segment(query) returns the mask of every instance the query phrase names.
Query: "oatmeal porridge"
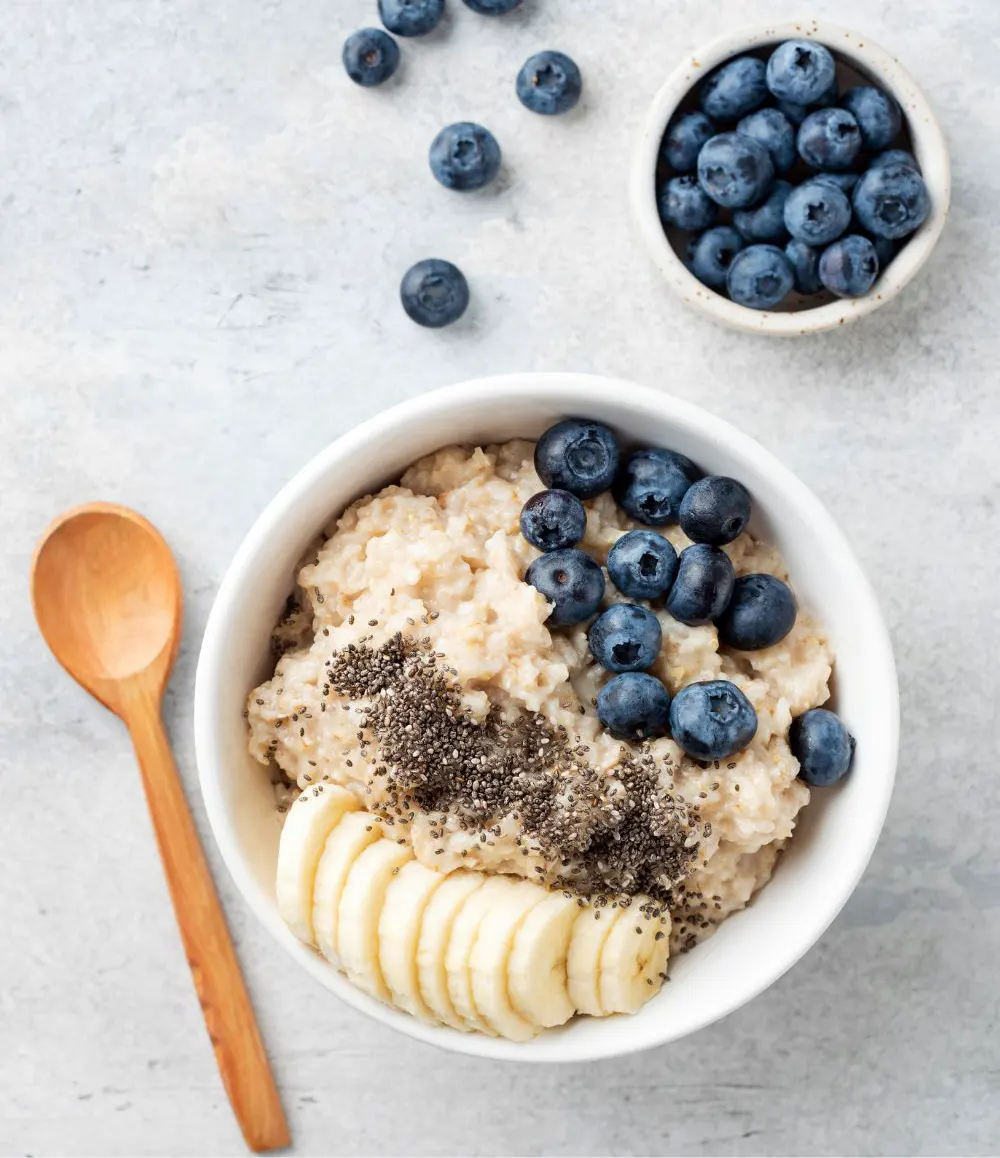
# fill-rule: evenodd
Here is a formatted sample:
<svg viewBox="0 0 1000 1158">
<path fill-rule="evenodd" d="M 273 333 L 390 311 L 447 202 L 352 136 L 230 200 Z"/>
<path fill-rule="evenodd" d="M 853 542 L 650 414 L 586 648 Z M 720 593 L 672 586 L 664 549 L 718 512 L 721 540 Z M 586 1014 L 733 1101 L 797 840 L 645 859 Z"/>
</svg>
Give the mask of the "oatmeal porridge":
<svg viewBox="0 0 1000 1158">
<path fill-rule="evenodd" d="M 792 723 L 828 701 L 833 658 L 822 628 L 800 609 L 778 643 L 744 650 L 720 642 L 745 627 L 683 622 L 670 611 L 675 598 L 631 599 L 603 576 L 613 545 L 642 526 L 629 513 L 628 483 L 584 499 L 575 547 L 547 556 L 531 543 L 525 505 L 558 478 L 539 478 L 537 444 L 519 440 L 479 448 L 449 446 L 413 464 L 396 484 L 352 504 L 327 530 L 298 572 L 298 587 L 275 634 L 276 667 L 248 699 L 249 750 L 273 775 L 287 830 L 298 814 L 330 809 L 338 823 L 311 836 L 313 848 L 288 870 L 311 879 L 299 933 L 344 969 L 344 941 L 353 922 L 351 860 L 325 868 L 345 816 L 358 815 L 355 854 L 384 865 L 373 889 L 384 911 L 355 957 L 378 957 L 390 900 L 412 894 L 418 914 L 451 916 L 443 957 L 459 955 L 454 938 L 468 936 L 469 982 L 419 966 L 422 932 L 411 915 L 403 955 L 413 959 L 411 980 L 392 985 L 391 970 L 345 969 L 364 988 L 419 1015 L 464 1028 L 519 1036 L 477 1006 L 475 954 L 494 934 L 508 963 L 502 1003 L 516 1023 L 559 1024 L 574 1013 L 630 1012 L 639 1000 L 606 1001 L 564 962 L 588 951 L 570 932 L 571 916 L 585 913 L 603 940 L 593 950 L 602 961 L 615 951 L 617 925 L 656 949 L 627 967 L 653 995 L 665 976 L 667 953 L 690 949 L 767 882 L 810 794 L 789 741 Z M 622 674 L 635 651 L 620 647 L 608 671 L 595 656 L 593 615 L 556 628 L 559 607 L 525 577 L 535 561 L 584 554 L 601 568 L 600 618 L 626 603 L 656 646 L 642 675 Z M 752 726 L 738 751 L 692 748 L 679 717 L 629 742 L 609 714 L 610 684 L 639 679 L 679 710 L 684 689 L 723 689 Z M 564 925 L 562 1017 L 531 1020 L 530 984 L 515 978 L 519 936 L 548 910 Z M 742 529 L 730 543 L 699 548 L 731 570 L 738 592 L 743 577 L 774 577 L 792 607 L 784 565 L 775 550 Z M 681 555 L 674 592 L 699 560 L 682 526 L 702 526 L 692 517 L 647 528 Z M 324 903 L 337 909 L 337 934 L 322 934 Z M 435 1005 L 434 985 L 449 990 Z"/>
</svg>

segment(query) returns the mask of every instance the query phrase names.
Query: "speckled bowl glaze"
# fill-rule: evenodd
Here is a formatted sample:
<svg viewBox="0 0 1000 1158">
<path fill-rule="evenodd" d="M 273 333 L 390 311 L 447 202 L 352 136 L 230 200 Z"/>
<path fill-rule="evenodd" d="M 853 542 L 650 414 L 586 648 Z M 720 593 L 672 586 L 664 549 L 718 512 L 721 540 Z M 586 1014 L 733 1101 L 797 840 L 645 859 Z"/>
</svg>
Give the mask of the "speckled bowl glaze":
<svg viewBox="0 0 1000 1158">
<path fill-rule="evenodd" d="M 861 33 L 823 22 L 798 20 L 747 28 L 722 36 L 688 56 L 667 79 L 650 106 L 634 156 L 631 177 L 631 206 L 641 235 L 668 284 L 687 303 L 717 321 L 743 331 L 780 336 L 796 336 L 831 330 L 872 312 L 899 293 L 925 263 L 941 235 L 949 209 L 951 183 L 948 150 L 940 125 L 916 82 L 891 54 Z M 665 130 L 685 98 L 712 70 L 733 56 L 770 47 L 792 38 L 814 39 L 828 47 L 838 59 L 838 72 L 854 73 L 893 94 L 903 110 L 912 149 L 920 165 L 932 202 L 931 213 L 921 227 L 910 237 L 867 295 L 856 299 L 841 299 L 810 306 L 811 298 L 793 294 L 778 311 L 757 311 L 738 305 L 703 285 L 689 272 L 664 231 L 657 209 L 655 179 L 658 153 Z"/>
<path fill-rule="evenodd" d="M 898 697 L 891 645 L 876 600 L 846 538 L 810 490 L 757 442 L 697 406 L 648 388 L 589 375 L 536 373 L 483 379 L 432 392 L 388 410 L 346 434 L 305 465 L 266 507 L 240 547 L 219 590 L 204 636 L 197 672 L 194 723 L 197 758 L 208 817 L 222 856 L 251 910 L 297 963 L 273 976 L 275 986 L 301 985 L 301 1000 L 318 1001 L 321 986 L 360 1012 L 411 1037 L 460 1053 L 526 1062 L 577 1062 L 640 1051 L 685 1036 L 736 1009 L 778 979 L 819 939 L 859 881 L 880 834 L 893 786 L 898 739 Z M 249 756 L 244 711 L 247 693 L 274 669 L 269 637 L 295 581 L 298 563 L 323 526 L 355 499 L 397 479 L 412 461 L 450 443 L 482 444 L 539 435 L 551 424 L 573 414 L 608 423 L 626 444 L 663 445 L 688 455 L 708 472 L 736 476 L 754 495 L 753 529 L 778 547 L 789 568 L 799 601 L 821 620 L 836 651 L 836 707 L 858 742 L 852 774 L 839 786 L 814 794 L 772 879 L 747 909 L 730 917 L 709 940 L 671 963 L 670 983 L 634 1017 L 581 1018 L 522 1044 L 423 1023 L 368 997 L 290 932 L 277 911 L 274 879 L 280 828 L 269 771 Z"/>
</svg>

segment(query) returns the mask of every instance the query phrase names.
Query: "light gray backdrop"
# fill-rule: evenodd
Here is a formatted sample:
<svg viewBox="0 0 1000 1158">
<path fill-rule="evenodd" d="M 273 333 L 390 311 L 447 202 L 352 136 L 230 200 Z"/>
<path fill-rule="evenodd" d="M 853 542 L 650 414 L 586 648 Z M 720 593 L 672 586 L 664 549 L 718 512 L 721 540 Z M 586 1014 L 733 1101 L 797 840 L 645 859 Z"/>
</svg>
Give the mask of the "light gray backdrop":
<svg viewBox="0 0 1000 1158">
<path fill-rule="evenodd" d="M 220 1086 L 174 928 L 131 753 L 120 725 L 64 677 L 35 634 L 25 584 L 32 545 L 49 518 L 67 505 L 98 497 L 134 504 L 162 529 L 179 555 L 188 597 L 185 643 L 166 710 L 182 770 L 201 822 L 191 743 L 192 680 L 198 642 L 222 570 L 260 507 L 304 460 L 360 419 L 436 385 L 509 369 L 583 369 L 631 377 L 700 403 L 759 437 L 817 490 L 850 534 L 883 602 L 897 648 L 904 714 L 900 777 L 886 832 L 863 885 L 819 947 L 762 998 L 696 1037 L 642 1057 L 582 1067 L 526 1069 L 449 1057 L 369 1024 L 302 976 L 255 923 L 208 846 L 291 1116 L 297 1154 L 545 1154 L 992 1153 L 1000 1146 L 1000 928 L 997 608 L 1000 147 L 996 104 L 1000 10 L 992 0 L 781 3 L 750 0 L 531 0 L 507 21 L 481 19 L 453 0 L 445 34 L 406 45 L 399 83 L 368 93 L 347 82 L 338 59 L 344 34 L 375 19 L 375 0 L 8 0 L 0 17 L 0 482 L 5 545 L 0 570 L 0 777 L 0 1153 L 239 1154 L 242 1146 Z M 903 297 L 854 329 L 788 344 L 729 333 L 682 309 L 657 278 L 628 219 L 624 182 L 631 148 L 647 102 L 683 53 L 737 24 L 799 13 L 853 23 L 893 50 L 925 87 L 952 143 L 955 193 L 951 220 L 935 258 Z M 441 124 L 466 117 L 491 125 L 506 149 L 511 184 L 497 197 L 463 199 L 436 186 L 426 168 L 426 146 Z M 475 300 L 467 322 L 446 333 L 422 331 L 406 320 L 395 298 L 402 270 L 428 254 L 455 258 L 467 271 Z M 585 110 L 564 122 L 529 116 L 513 98 L 513 76 L 527 54 L 545 46 L 569 51 L 586 76 Z"/>
</svg>

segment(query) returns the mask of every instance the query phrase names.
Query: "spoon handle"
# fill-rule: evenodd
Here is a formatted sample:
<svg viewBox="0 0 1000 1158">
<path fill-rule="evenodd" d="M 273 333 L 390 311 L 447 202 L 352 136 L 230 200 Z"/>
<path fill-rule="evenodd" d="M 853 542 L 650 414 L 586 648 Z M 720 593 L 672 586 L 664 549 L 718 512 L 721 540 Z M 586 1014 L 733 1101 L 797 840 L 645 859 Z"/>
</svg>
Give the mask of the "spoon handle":
<svg viewBox="0 0 1000 1158">
<path fill-rule="evenodd" d="M 157 700 L 144 691 L 129 700 L 123 713 L 137 755 L 154 829 L 183 943 L 225 1088 L 247 1144 L 256 1152 L 289 1146 L 289 1131 L 233 945 L 175 765 Z"/>
</svg>

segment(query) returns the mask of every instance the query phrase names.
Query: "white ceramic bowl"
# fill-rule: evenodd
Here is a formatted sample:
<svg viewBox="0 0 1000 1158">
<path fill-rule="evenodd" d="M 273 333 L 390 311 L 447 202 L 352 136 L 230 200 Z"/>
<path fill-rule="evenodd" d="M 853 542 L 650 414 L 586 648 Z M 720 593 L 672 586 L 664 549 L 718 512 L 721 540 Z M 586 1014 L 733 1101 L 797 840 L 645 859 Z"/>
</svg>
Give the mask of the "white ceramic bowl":
<svg viewBox="0 0 1000 1158">
<path fill-rule="evenodd" d="M 685 302 L 718 321 L 744 331 L 781 336 L 795 336 L 830 330 L 868 314 L 895 296 L 910 281 L 926 261 L 941 235 L 950 205 L 950 162 L 942 130 L 917 83 L 891 54 L 863 34 L 838 26 L 809 20 L 779 22 L 739 30 L 715 40 L 686 57 L 661 87 L 646 117 L 633 160 L 631 179 L 631 206 L 639 231 L 668 284 Z M 858 299 L 826 300 L 826 304 L 809 306 L 817 299 L 792 294 L 776 311 L 757 311 L 738 305 L 703 285 L 687 269 L 665 234 L 657 209 L 655 183 L 657 156 L 666 127 L 685 98 L 715 68 L 734 56 L 763 49 L 793 38 L 813 39 L 827 46 L 838 57 L 838 75 L 859 83 L 874 83 L 892 94 L 903 109 L 913 151 L 921 168 L 933 204 L 929 217 L 903 246 L 868 294 Z"/>
<path fill-rule="evenodd" d="M 725 422 L 686 402 L 629 383 L 576 374 L 534 374 L 484 379 L 433 392 L 396 407 L 347 433 L 306 465 L 265 509 L 239 549 L 218 593 L 206 630 L 197 672 L 195 718 L 197 759 L 210 823 L 228 868 L 254 913 L 307 973 L 353 1007 L 413 1037 L 459 1052 L 526 1061 L 578 1061 L 641 1050 L 684 1036 L 735 1009 L 776 980 L 819 938 L 855 888 L 876 843 L 889 802 L 897 756 L 898 699 L 891 645 L 871 588 L 841 531 L 810 491 L 761 446 Z M 754 527 L 782 550 L 801 603 L 822 618 L 837 649 L 837 706 L 858 743 L 852 776 L 835 789 L 816 792 L 773 879 L 747 910 L 731 917 L 711 939 L 671 964 L 671 983 L 636 1016 L 580 1020 L 524 1045 L 428 1026 L 365 996 L 289 932 L 275 909 L 274 876 L 279 829 L 268 772 L 248 755 L 243 712 L 248 691 L 271 673 L 270 633 L 294 584 L 296 565 L 321 528 L 354 499 L 396 479 L 412 460 L 452 442 L 481 443 L 539 434 L 555 420 L 577 414 L 607 423 L 627 442 L 667 446 L 688 455 L 707 471 L 735 476 L 747 485 L 755 502 Z"/>
</svg>

